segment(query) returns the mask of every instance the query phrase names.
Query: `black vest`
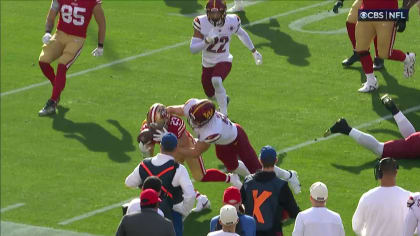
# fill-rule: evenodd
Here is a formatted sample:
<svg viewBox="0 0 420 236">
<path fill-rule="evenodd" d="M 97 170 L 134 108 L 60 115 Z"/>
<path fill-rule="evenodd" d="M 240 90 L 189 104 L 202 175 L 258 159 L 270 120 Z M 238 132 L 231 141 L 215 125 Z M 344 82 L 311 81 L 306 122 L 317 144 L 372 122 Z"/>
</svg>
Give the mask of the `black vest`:
<svg viewBox="0 0 420 236">
<path fill-rule="evenodd" d="M 140 177 L 144 181 L 147 177 L 152 176 L 156 176 L 160 178 L 162 182 L 161 194 L 160 197 L 162 201 L 159 206 L 166 218 L 172 220 L 172 211 L 173 205 L 179 203 L 183 201 L 182 190 L 180 186 L 176 187 L 172 186 L 172 182 L 177 169 L 180 165 L 173 160 L 169 161 L 160 166 L 154 166 L 151 161 L 151 158 L 146 158 L 140 163 L 139 170 Z"/>
<path fill-rule="evenodd" d="M 286 182 L 276 177 L 270 180 L 266 181 L 257 181 L 255 178 L 255 174 L 246 177 L 244 184 L 244 188 L 246 192 L 246 201 L 245 210 L 247 215 L 253 216 L 256 221 L 256 231 L 271 231 L 274 227 L 278 227 L 281 218 L 279 217 L 284 207 L 278 204 L 280 195 L 280 191 L 283 186 Z"/>
</svg>

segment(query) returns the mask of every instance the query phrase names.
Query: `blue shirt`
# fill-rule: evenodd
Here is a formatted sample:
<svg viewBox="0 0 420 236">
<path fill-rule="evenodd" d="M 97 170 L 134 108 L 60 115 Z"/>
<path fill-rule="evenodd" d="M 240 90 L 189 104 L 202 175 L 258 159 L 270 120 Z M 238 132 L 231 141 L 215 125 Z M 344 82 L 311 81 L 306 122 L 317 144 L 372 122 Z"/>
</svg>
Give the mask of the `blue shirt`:
<svg viewBox="0 0 420 236">
<path fill-rule="evenodd" d="M 241 233 L 237 233 L 240 234 L 242 236 L 255 236 L 256 234 L 256 225 L 255 220 L 253 217 L 243 214 L 238 213 L 239 218 L 239 222 L 241 229 Z M 217 226 L 219 221 L 220 216 L 214 216 L 210 222 L 210 232 L 216 231 L 220 229 L 216 229 Z M 237 230 L 236 230 L 237 232 L 239 231 Z"/>
</svg>

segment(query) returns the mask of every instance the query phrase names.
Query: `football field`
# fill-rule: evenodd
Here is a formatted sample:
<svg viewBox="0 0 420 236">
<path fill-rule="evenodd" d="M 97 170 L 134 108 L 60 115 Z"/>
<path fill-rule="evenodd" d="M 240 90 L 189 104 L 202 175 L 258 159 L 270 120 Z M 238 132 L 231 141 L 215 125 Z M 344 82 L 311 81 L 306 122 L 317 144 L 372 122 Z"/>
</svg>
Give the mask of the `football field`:
<svg viewBox="0 0 420 236">
<path fill-rule="evenodd" d="M 67 73 L 67 81 L 56 116 L 39 117 L 37 113 L 51 95 L 51 85 L 39 69 L 38 62 L 50 1 L 15 1 L 3 0 L 1 4 L 1 235 L 37 236 L 42 235 L 86 236 L 91 235 L 114 235 L 122 216 L 121 204 L 139 195 L 139 191 L 126 188 L 123 181 L 142 159 L 136 140 L 140 126 L 151 104 L 158 102 L 168 105 L 182 104 L 191 97 L 205 98 L 201 83 L 201 54 L 190 54 L 189 42 L 193 32 L 192 21 L 196 15 L 204 13 L 205 0 L 178 1 L 174 0 L 103 1 L 107 25 L 104 56 L 97 58 L 89 54 L 97 45 L 97 26 L 93 18 L 82 53 Z M 324 131 L 340 117 L 346 117 L 350 125 L 372 134 L 381 141 L 401 138 L 397 126 L 378 98 L 388 92 L 416 128 L 420 130 L 420 68 L 417 63 L 417 73 L 410 79 L 403 78 L 403 63 L 385 60 L 386 69 L 375 72 L 380 86 L 378 90 L 365 95 L 356 91 L 366 79 L 359 62 L 348 68 L 342 68 L 341 61 L 353 53 L 345 28 L 346 17 L 352 1 L 345 1 L 343 9 L 336 15 L 331 12 L 334 1 L 277 0 L 249 1 L 244 12 L 239 13 L 244 28 L 249 34 L 259 52 L 263 55 L 263 64 L 256 67 L 252 55 L 234 35 L 230 46 L 233 59 L 232 71 L 223 83 L 230 98 L 229 117 L 243 127 L 257 153 L 263 145 L 271 145 L 281 152 L 278 166 L 298 171 L 303 191 L 294 197 L 302 210 L 310 207 L 309 186 L 316 181 L 323 181 L 329 188 L 328 208 L 340 213 L 347 235 L 354 235 L 351 226 L 351 219 L 361 195 L 378 184 L 374 179 L 373 172 L 376 156 L 357 144 L 349 137 L 335 135 L 327 139 L 321 138 Z M 211 210 L 190 214 L 184 223 L 186 236 L 207 235 L 210 219 L 219 213 L 225 183 L 206 183 L 194 182 L 195 188 L 210 198 Z M 406 31 L 397 35 L 394 48 L 420 54 L 420 23 L 419 10 L 416 5 L 411 11 Z M 420 160 L 401 160 L 397 181 L 398 185 L 413 192 L 420 191 Z M 224 168 L 212 147 L 203 155 L 206 168 Z M 291 235 L 294 223 L 290 220 L 284 227 L 284 235 Z"/>
</svg>

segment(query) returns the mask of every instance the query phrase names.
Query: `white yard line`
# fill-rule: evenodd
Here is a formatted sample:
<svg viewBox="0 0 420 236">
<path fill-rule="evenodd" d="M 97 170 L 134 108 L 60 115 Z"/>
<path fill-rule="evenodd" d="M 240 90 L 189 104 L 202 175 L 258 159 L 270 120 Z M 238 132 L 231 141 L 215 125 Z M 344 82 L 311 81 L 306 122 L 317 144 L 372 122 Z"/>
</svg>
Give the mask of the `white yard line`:
<svg viewBox="0 0 420 236">
<path fill-rule="evenodd" d="M 128 199 L 130 200 L 127 200 L 117 203 L 92 211 L 89 212 L 72 218 L 64 220 L 58 223 L 60 225 L 67 225 L 76 221 L 78 221 L 92 216 L 97 214 L 102 213 L 115 208 L 120 207 L 124 204 L 132 200 L 133 199 Z"/>
<path fill-rule="evenodd" d="M 43 227 L 37 226 L 24 224 L 5 221 L 1 221 L 1 232 L 0 234 L 4 236 L 58 236 L 56 235 L 63 236 L 99 236 L 91 234 L 75 232 L 71 231 L 54 229 L 55 228 Z"/>
<path fill-rule="evenodd" d="M 6 207 L 2 208 L 1 208 L 0 212 L 1 210 L 1 214 L 2 213 L 18 208 L 21 207 L 25 205 L 25 203 L 18 203 L 16 204 L 10 205 Z"/>
<path fill-rule="evenodd" d="M 326 137 L 327 138 L 322 137 L 307 141 L 278 151 L 279 154 L 288 152 L 302 148 L 313 144 L 316 143 L 334 138 L 340 135 L 341 134 L 333 134 L 333 135 Z M 392 118 L 394 116 L 390 115 L 386 115 L 378 119 L 361 124 L 362 125 L 355 126 L 355 128 L 360 129 L 361 129 L 372 126 L 373 125 Z M 420 104 L 416 106 L 412 107 L 403 111 L 404 114 L 407 114 L 420 110 Z"/>
<path fill-rule="evenodd" d="M 115 65 L 130 61 L 155 54 L 171 49 L 180 47 L 189 44 L 189 41 L 185 41 L 179 43 L 157 49 L 147 52 L 142 53 L 132 56 L 117 60 L 88 69 L 67 75 L 67 79 L 68 78 L 79 76 L 87 73 L 105 68 Z M 245 27 L 252 26 L 273 19 L 289 15 L 295 13 L 307 10 L 313 8 L 331 3 L 333 1 L 329 0 L 324 2 L 314 4 L 286 12 L 282 13 L 269 17 L 264 18 L 250 23 L 242 26 Z M 1 97 L 22 92 L 41 86 L 46 85 L 50 83 L 47 79 L 46 81 L 15 89 L 1 93 Z"/>
</svg>

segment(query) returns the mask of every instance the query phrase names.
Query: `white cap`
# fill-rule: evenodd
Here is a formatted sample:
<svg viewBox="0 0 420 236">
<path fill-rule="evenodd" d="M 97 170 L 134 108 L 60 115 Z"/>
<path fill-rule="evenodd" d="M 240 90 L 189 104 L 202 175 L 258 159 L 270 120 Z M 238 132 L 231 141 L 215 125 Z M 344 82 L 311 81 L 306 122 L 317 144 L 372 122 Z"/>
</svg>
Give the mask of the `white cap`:
<svg viewBox="0 0 420 236">
<path fill-rule="evenodd" d="M 237 223 L 238 221 L 238 217 L 237 212 L 235 207 L 231 205 L 224 205 L 220 210 L 220 220 L 223 225 L 232 225 Z"/>
<path fill-rule="evenodd" d="M 327 187 L 324 183 L 320 182 L 315 182 L 310 188 L 310 195 L 314 200 L 321 201 L 326 201 L 328 197 L 328 191 Z"/>
</svg>

